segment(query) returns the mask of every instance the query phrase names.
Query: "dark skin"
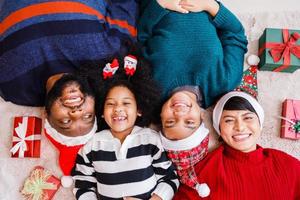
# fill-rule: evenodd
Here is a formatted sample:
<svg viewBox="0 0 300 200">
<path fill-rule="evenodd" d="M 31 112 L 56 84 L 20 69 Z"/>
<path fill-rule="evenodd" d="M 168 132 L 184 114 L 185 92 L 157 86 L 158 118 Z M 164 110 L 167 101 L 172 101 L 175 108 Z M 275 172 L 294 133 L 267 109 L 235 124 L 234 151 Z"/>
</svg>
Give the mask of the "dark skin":
<svg viewBox="0 0 300 200">
<path fill-rule="evenodd" d="M 80 87 L 78 83 L 73 82 L 68 84 L 62 91 L 61 96 L 56 99 L 52 105 L 50 110 L 50 114 L 46 114 L 46 117 L 52 127 L 56 129 L 60 133 L 66 136 L 72 137 L 81 136 L 87 134 L 92 129 L 95 119 L 95 101 L 92 96 L 84 95 L 82 91 L 80 91 Z M 57 80 L 61 78 L 63 74 L 59 74 L 52 76 L 48 79 L 46 87 L 48 93 Z"/>
</svg>

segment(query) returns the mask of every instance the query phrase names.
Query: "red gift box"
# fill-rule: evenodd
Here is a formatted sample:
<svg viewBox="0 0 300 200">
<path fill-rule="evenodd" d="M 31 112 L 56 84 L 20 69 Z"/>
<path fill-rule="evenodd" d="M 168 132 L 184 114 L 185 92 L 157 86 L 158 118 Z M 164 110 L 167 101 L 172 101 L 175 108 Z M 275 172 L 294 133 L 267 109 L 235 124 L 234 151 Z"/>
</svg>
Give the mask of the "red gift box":
<svg viewBox="0 0 300 200">
<path fill-rule="evenodd" d="M 283 102 L 282 111 L 282 117 L 283 115 L 281 122 L 281 136 L 282 138 L 295 139 L 299 139 L 300 137 L 300 100 L 297 100 L 287 99 Z"/>
<path fill-rule="evenodd" d="M 21 193 L 25 198 L 27 200 L 51 200 L 59 188 L 60 186 L 60 180 L 56 177 L 52 175 L 49 171 L 40 166 L 38 166 L 34 168 L 29 177 L 26 179 L 23 187 Z"/>
<path fill-rule="evenodd" d="M 40 157 L 40 151 L 41 135 L 42 121 L 40 118 L 33 116 L 23 116 L 21 117 L 15 117 L 14 120 L 14 126 L 12 143 L 11 154 L 12 152 L 12 157 L 17 157 L 21 158 L 26 157 Z"/>
</svg>

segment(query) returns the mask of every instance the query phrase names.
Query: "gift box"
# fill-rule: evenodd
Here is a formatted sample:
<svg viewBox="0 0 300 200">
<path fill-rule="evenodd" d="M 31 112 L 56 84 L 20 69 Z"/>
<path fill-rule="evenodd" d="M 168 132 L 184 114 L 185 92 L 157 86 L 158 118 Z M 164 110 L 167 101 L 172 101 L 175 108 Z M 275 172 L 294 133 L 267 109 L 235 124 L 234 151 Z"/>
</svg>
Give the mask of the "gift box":
<svg viewBox="0 0 300 200">
<path fill-rule="evenodd" d="M 12 153 L 12 157 L 17 157 L 21 158 L 26 157 L 36 157 L 34 158 L 40 157 L 40 149 L 41 137 L 42 121 L 40 118 L 33 116 L 24 116 L 20 117 L 15 117 L 14 120 L 14 126 L 12 142 L 12 147 L 10 151 Z"/>
<path fill-rule="evenodd" d="M 260 70 L 280 72 L 293 72 L 300 68 L 300 30 L 277 29 L 271 28 L 266 28 L 263 33 L 259 40 L 259 55 L 260 59 L 259 68 Z"/>
<path fill-rule="evenodd" d="M 25 198 L 27 200 L 51 200 L 59 188 L 60 186 L 60 180 L 56 177 L 52 175 L 49 171 L 40 166 L 36 166 L 33 170 L 30 175 L 25 181 L 24 185 L 21 191 L 21 193 Z"/>
<path fill-rule="evenodd" d="M 242 91 L 247 93 L 251 95 L 256 98 L 257 98 L 258 93 L 257 82 L 257 66 L 250 66 L 248 69 L 243 72 L 243 77 L 241 83 L 236 89 L 236 91 Z"/>
<path fill-rule="evenodd" d="M 299 139 L 300 137 L 300 100 L 298 100 L 286 99 L 283 103 L 282 109 L 281 132 L 281 136 L 282 138 L 295 139 Z"/>
</svg>

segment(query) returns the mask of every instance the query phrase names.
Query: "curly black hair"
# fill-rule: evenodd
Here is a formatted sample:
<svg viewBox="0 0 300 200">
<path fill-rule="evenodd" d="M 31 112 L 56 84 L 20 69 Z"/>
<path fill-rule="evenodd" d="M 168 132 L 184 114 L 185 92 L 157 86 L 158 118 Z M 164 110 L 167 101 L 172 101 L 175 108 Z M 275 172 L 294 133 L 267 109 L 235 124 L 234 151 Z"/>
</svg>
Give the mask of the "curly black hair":
<svg viewBox="0 0 300 200">
<path fill-rule="evenodd" d="M 158 85 L 152 77 L 151 68 L 148 62 L 142 57 L 135 54 L 130 54 L 137 57 L 137 67 L 135 73 L 131 76 L 126 75 L 124 67 L 124 56 L 118 56 L 107 59 L 102 60 L 96 63 L 89 63 L 81 67 L 79 73 L 83 74 L 87 77 L 92 88 L 93 88 L 96 95 L 95 100 L 96 100 L 95 105 L 98 127 L 98 131 L 103 130 L 109 128 L 104 119 L 101 117 L 103 113 L 105 100 L 108 93 L 112 88 L 119 86 L 124 86 L 128 88 L 134 95 L 137 103 L 137 108 L 142 114 L 142 116 L 138 117 L 135 124 L 142 127 L 148 126 L 151 122 L 155 121 L 155 115 L 160 105 L 160 99 L 161 93 Z M 113 76 L 105 79 L 102 74 L 103 69 L 107 63 L 111 63 L 114 58 L 118 59 L 119 68 Z"/>
</svg>

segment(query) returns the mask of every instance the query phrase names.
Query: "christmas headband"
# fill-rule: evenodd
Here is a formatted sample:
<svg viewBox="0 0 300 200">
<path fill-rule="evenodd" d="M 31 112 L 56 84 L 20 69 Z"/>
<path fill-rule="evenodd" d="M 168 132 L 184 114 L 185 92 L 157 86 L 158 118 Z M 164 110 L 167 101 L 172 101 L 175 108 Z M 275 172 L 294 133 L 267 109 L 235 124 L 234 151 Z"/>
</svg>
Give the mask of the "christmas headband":
<svg viewBox="0 0 300 200">
<path fill-rule="evenodd" d="M 131 55 L 128 55 L 124 57 L 124 67 L 126 75 L 131 76 L 135 73 L 137 64 L 137 59 L 135 56 Z M 107 63 L 103 69 L 103 74 L 102 74 L 104 79 L 106 79 L 112 77 L 116 72 L 119 68 L 119 63 L 117 59 L 115 57 L 112 62 L 113 63 Z"/>
</svg>

